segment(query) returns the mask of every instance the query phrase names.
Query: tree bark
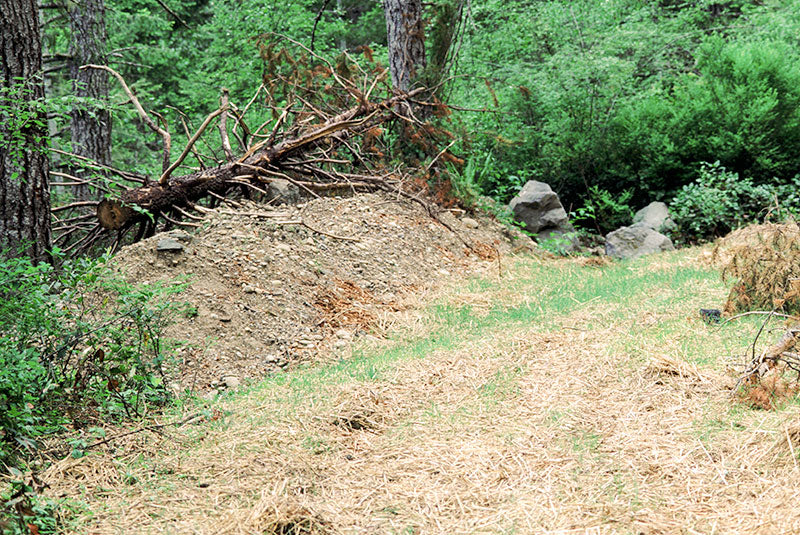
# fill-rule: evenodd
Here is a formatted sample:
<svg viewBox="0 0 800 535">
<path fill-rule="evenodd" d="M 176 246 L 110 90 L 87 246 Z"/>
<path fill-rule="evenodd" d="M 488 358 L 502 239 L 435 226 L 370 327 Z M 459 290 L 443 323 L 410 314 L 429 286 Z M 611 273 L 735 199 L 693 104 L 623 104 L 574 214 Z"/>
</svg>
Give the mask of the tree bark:
<svg viewBox="0 0 800 535">
<path fill-rule="evenodd" d="M 7 256 L 27 255 L 35 260 L 48 260 L 51 247 L 49 180 L 47 156 L 47 127 L 42 70 L 41 40 L 36 0 L 0 0 L 0 73 L 2 77 L 0 95 L 0 254 Z"/>
<path fill-rule="evenodd" d="M 422 18 L 422 0 L 383 0 L 383 5 L 387 27 L 389 62 L 393 88 L 406 92 L 412 88 L 416 79 L 421 76 L 426 64 L 424 33 Z"/>
<path fill-rule="evenodd" d="M 104 0 L 77 0 L 68 11 L 72 35 L 71 54 L 72 58 L 69 64 L 69 70 L 75 96 L 89 100 L 75 106 L 71 113 L 71 130 L 72 152 L 105 165 L 111 165 L 110 145 L 111 141 L 111 119 L 109 111 L 104 105 L 108 97 L 108 72 L 97 69 L 79 69 L 80 66 L 88 64 L 106 64 L 106 34 Z M 91 192 L 88 183 L 73 188 L 77 200 L 89 200 L 96 196 L 96 192 Z M 86 180 L 90 179 L 98 171 L 84 170 L 73 170 L 74 175 Z"/>
</svg>

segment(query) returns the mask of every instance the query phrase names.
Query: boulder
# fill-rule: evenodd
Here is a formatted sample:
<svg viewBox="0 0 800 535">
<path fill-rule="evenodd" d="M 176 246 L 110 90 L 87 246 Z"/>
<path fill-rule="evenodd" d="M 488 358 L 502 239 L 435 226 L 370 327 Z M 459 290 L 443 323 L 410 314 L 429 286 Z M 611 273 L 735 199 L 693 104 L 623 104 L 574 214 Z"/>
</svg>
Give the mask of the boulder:
<svg viewBox="0 0 800 535">
<path fill-rule="evenodd" d="M 642 224 L 660 233 L 668 232 L 676 229 L 677 226 L 670 216 L 668 208 L 666 204 L 662 202 L 651 202 L 650 204 L 636 212 L 633 219 L 633 224 Z"/>
<path fill-rule="evenodd" d="M 548 184 L 537 181 L 528 181 L 517 196 L 513 198 L 509 205 L 515 220 L 521 222 L 526 230 L 535 236 L 538 242 L 551 238 L 569 237 L 575 230 L 569 221 L 567 214 L 557 195 Z M 572 243 L 571 248 L 577 247 L 577 243 Z"/>
<path fill-rule="evenodd" d="M 607 255 L 620 259 L 627 259 L 636 258 L 658 252 L 674 250 L 671 240 L 643 223 L 638 223 L 628 227 L 623 227 L 606 235 L 605 251 Z"/>
<path fill-rule="evenodd" d="M 300 188 L 287 180 L 281 179 L 274 179 L 269 182 L 268 189 L 269 201 L 278 204 L 296 204 L 300 202 L 302 198 Z"/>
</svg>

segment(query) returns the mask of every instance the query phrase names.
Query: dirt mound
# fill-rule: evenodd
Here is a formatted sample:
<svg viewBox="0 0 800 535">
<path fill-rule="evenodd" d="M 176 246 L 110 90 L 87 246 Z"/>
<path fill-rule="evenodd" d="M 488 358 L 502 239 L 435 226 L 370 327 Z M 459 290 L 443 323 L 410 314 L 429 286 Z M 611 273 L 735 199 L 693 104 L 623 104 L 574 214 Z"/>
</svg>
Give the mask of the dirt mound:
<svg viewBox="0 0 800 535">
<path fill-rule="evenodd" d="M 189 277 L 190 287 L 177 298 L 188 303 L 192 313 L 179 318 L 166 335 L 190 343 L 179 352 L 180 376 L 172 386 L 177 390 L 208 391 L 237 385 L 243 380 L 260 378 L 300 361 L 340 358 L 356 338 L 381 334 L 376 321 L 385 310 L 401 310 L 415 291 L 435 284 L 439 276 L 472 271 L 499 261 L 497 255 L 512 249 L 512 241 L 520 237 L 489 218 L 460 219 L 448 211 L 439 216 L 443 224 L 431 218 L 421 206 L 378 193 L 342 198 L 320 198 L 301 205 L 273 207 L 248 201 L 237 208 L 221 208 L 208 215 L 201 228 L 191 235 L 179 230 L 161 234 L 122 249 L 114 260 L 131 282 L 144 283 Z"/>
</svg>

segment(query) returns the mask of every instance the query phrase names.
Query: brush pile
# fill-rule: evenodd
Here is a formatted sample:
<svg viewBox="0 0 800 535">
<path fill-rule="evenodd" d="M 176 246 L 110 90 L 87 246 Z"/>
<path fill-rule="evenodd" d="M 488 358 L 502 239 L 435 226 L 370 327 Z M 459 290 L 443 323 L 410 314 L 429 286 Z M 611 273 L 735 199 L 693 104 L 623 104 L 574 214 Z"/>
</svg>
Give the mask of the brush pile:
<svg viewBox="0 0 800 535">
<path fill-rule="evenodd" d="M 714 250 L 713 261 L 722 268 L 723 281 L 734 281 L 724 309 L 726 314 L 735 314 L 741 312 L 755 310 L 777 310 L 789 314 L 797 314 L 800 310 L 800 229 L 795 221 L 791 221 L 784 223 L 768 223 L 750 226 L 734 231 L 719 242 Z"/>
<path fill-rule="evenodd" d="M 210 209 L 235 197 L 268 196 L 271 183 L 289 182 L 312 198 L 348 192 L 388 191 L 423 205 L 434 219 L 437 211 L 420 194 L 430 193 L 442 202 L 441 192 L 449 191 L 446 163 L 460 165 L 464 162 L 448 152 L 455 142 L 452 134 L 436 123 L 436 118 L 446 119 L 450 109 L 436 98 L 437 88 L 418 87 L 406 92 L 394 90 L 387 77 L 388 70 L 373 60 L 371 53 L 365 49 L 363 65 L 344 52 L 336 61 L 327 60 L 296 41 L 282 36 L 264 35 L 259 41 L 264 68 L 264 79 L 249 102 L 238 107 L 223 88 L 219 108 L 210 113 L 193 135 L 186 127 L 187 142 L 176 159 L 172 149 L 174 138 L 165 122 L 162 126 L 144 109 L 121 75 L 105 65 L 87 65 L 82 68 L 106 70 L 118 80 L 143 122 L 163 139 L 162 171 L 152 178 L 108 168 L 116 188 L 101 201 L 81 201 L 54 208 L 56 244 L 69 254 L 79 255 L 106 242 L 116 251 L 131 230 L 135 230 L 134 242 L 175 226 L 195 229 Z M 215 121 L 218 127 L 218 140 L 208 139 Z"/>
</svg>

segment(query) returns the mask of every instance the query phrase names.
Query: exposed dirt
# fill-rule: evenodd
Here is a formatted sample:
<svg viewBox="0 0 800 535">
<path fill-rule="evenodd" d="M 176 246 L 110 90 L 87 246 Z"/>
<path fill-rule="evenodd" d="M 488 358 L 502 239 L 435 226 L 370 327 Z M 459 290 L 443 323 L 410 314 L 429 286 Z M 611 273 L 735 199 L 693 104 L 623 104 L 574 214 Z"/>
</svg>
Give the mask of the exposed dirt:
<svg viewBox="0 0 800 535">
<path fill-rule="evenodd" d="M 190 345 L 179 352 L 180 376 L 171 386 L 180 391 L 209 392 L 277 372 L 301 361 L 337 358 L 359 337 L 382 335 L 377 320 L 386 310 L 401 310 L 415 292 L 435 284 L 440 277 L 467 273 L 490 262 L 499 265 L 498 254 L 531 241 L 486 216 L 458 217 L 451 212 L 442 212 L 435 221 L 420 205 L 378 193 L 342 198 L 321 198 L 299 205 L 274 207 L 247 201 L 236 209 L 224 207 L 209 215 L 200 229 L 188 236 L 183 230 L 160 234 L 123 249 L 115 260 L 131 282 L 171 281 L 181 276 L 189 276 L 190 287 L 177 297 L 197 313 L 180 319 L 166 333 L 172 338 L 189 341 Z M 179 251 L 157 251 L 158 244 L 170 238 L 184 247 Z"/>
</svg>

